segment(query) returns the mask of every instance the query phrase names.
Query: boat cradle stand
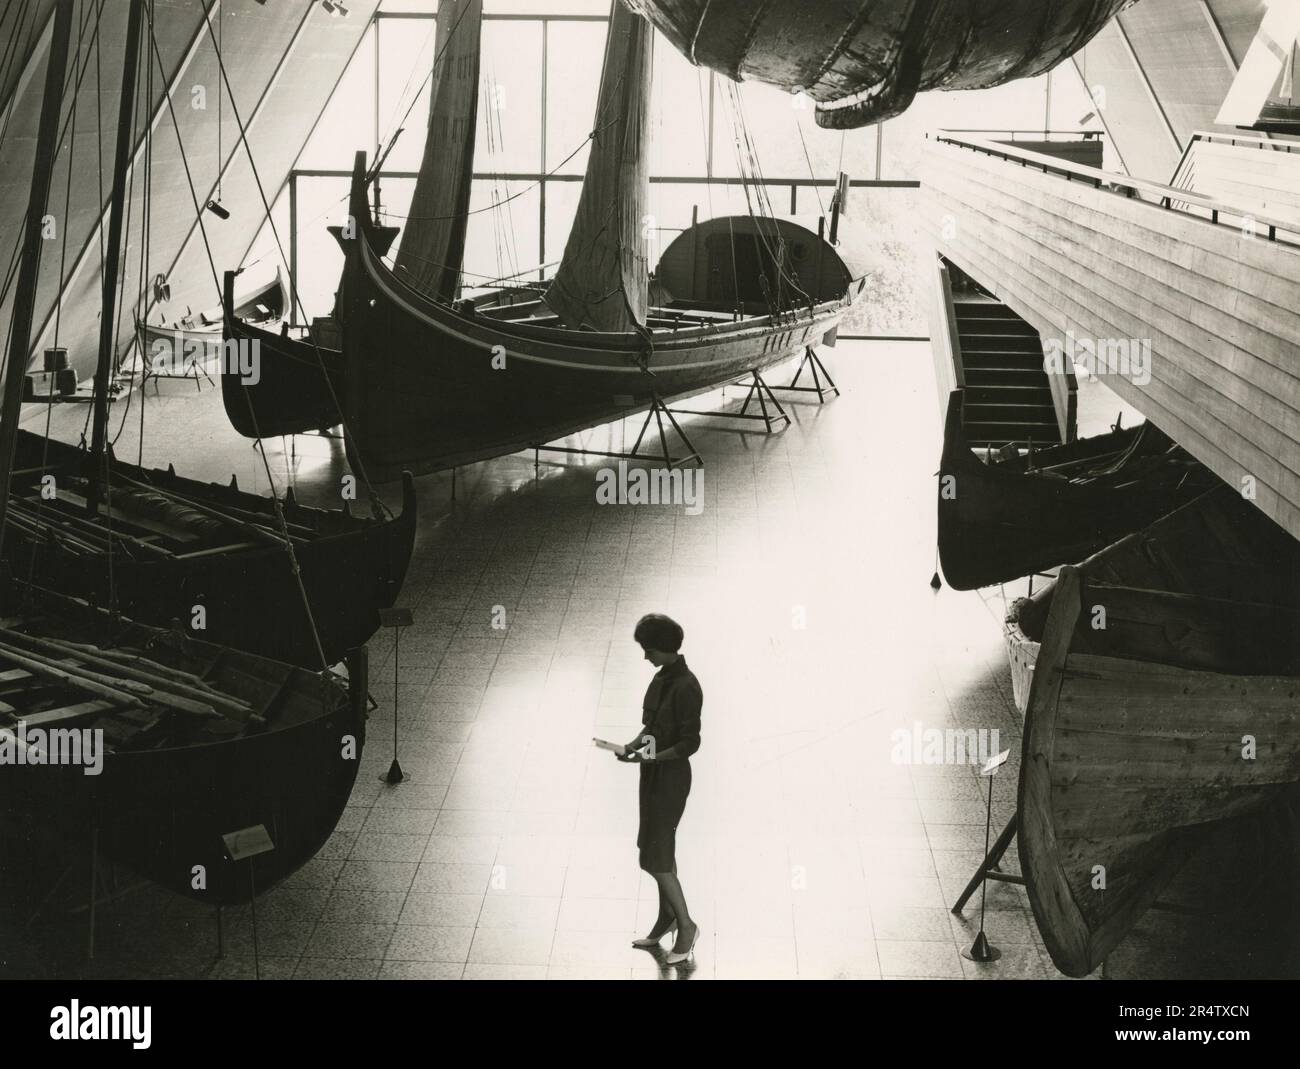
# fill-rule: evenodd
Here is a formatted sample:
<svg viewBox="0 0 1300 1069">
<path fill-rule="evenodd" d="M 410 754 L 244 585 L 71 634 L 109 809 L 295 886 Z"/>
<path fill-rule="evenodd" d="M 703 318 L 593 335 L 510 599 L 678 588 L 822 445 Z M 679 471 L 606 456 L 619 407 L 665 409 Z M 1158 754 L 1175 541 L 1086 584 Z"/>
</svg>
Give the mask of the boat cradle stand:
<svg viewBox="0 0 1300 1069">
<path fill-rule="evenodd" d="M 658 395 L 654 393 L 640 431 L 630 452 L 619 452 L 534 443 L 531 447 L 534 453 L 535 476 L 539 470 L 539 451 L 620 459 L 652 461 L 662 463 L 670 470 L 694 461 L 697 466 L 704 467 L 703 459 L 675 418 L 673 411 L 669 409 Z M 653 419 L 656 425 L 660 448 L 660 453 L 643 453 L 640 448 Z M 664 424 L 664 417 L 687 450 L 682 456 L 673 456 L 669 446 Z"/>
<path fill-rule="evenodd" d="M 1004 872 L 998 867 L 1006 851 L 1017 834 L 1018 826 L 1018 813 L 1014 813 L 991 847 L 988 853 L 952 908 L 950 913 L 961 916 L 964 907 L 985 879 L 1017 885 L 1025 886 L 1024 875 Z M 1192 916 L 1206 916 L 1208 912 L 1166 902 L 1156 901 L 1148 908 Z"/>
<path fill-rule="evenodd" d="M 670 415 L 690 415 L 721 419 L 760 421 L 765 425 L 764 433 L 773 434 L 773 425 L 782 420 L 787 426 L 792 421 L 756 368 L 750 371 L 751 380 L 744 402 L 739 412 L 689 410 L 680 408 L 669 410 Z M 761 412 L 751 414 L 747 411 L 756 398 Z M 769 412 L 767 401 L 775 408 L 775 413 Z M 735 384 L 739 385 L 742 380 L 736 380 Z"/>
<path fill-rule="evenodd" d="M 785 386 L 775 386 L 775 390 L 817 394 L 817 404 L 824 404 L 828 393 L 833 392 L 835 396 L 839 396 L 841 392 L 812 346 L 806 346 L 798 368 L 790 384 Z M 797 385 L 806 367 L 810 371 L 813 382 L 813 386 L 803 386 Z M 825 386 L 822 381 L 824 377 Z"/>
</svg>

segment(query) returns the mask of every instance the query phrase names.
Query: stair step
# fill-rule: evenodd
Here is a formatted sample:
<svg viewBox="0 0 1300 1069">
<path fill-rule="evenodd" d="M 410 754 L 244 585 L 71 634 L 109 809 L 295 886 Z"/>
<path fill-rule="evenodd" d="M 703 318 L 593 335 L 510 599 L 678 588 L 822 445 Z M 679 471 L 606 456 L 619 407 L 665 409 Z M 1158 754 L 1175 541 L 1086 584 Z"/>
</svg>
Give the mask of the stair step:
<svg viewBox="0 0 1300 1069">
<path fill-rule="evenodd" d="M 962 332 L 959 336 L 963 352 L 970 351 L 992 351 L 1033 352 L 1042 355 L 1044 351 L 1037 335 L 1021 337 L 1004 334 L 978 333 Z"/>
<path fill-rule="evenodd" d="M 1002 403 L 1038 405 L 1054 411 L 1051 391 L 1048 387 L 1036 384 L 1022 385 L 967 385 L 965 390 L 966 404 L 973 405 L 1004 404 Z"/>
<path fill-rule="evenodd" d="M 959 299 L 954 299 L 954 310 L 959 314 L 981 315 L 990 318 L 1007 318 L 1023 321 L 1010 307 L 997 301 L 989 300 L 966 301 Z"/>
<path fill-rule="evenodd" d="M 995 330 L 1002 333 L 1029 334 L 1037 335 L 1035 328 L 1024 320 L 995 317 L 973 314 L 960 314 L 956 316 L 957 324 L 964 329 L 978 329 Z"/>
<path fill-rule="evenodd" d="M 964 431 L 968 445 L 977 446 L 992 445 L 996 447 L 1010 443 L 1026 443 L 1030 441 L 1045 446 L 1059 443 L 1059 431 L 1054 421 L 1050 426 L 1041 424 L 1029 425 L 1017 423 L 997 424 L 966 424 Z"/>
<path fill-rule="evenodd" d="M 992 404 L 967 404 L 965 417 L 968 421 L 977 423 L 984 422 L 998 423 L 1013 422 L 1044 423 L 1055 423 L 1054 409 L 1040 404 L 1023 404 L 1000 402 Z"/>
<path fill-rule="evenodd" d="M 1012 371 L 1024 374 L 1042 375 L 1046 384 L 1046 377 L 1042 357 L 1031 354 L 983 354 L 963 354 L 963 366 L 969 371 Z"/>
</svg>

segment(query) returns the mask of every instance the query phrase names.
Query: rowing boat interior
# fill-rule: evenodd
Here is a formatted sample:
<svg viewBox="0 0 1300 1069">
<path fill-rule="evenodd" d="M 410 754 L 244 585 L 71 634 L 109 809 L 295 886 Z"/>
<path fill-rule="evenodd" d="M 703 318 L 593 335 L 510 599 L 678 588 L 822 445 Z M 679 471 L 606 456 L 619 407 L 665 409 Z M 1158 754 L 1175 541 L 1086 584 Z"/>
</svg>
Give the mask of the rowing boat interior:
<svg viewBox="0 0 1300 1069">
<path fill-rule="evenodd" d="M 24 614 L 0 619 L 0 735 L 21 736 L 36 729 L 102 730 L 104 753 L 155 751 L 224 742 L 267 732 L 287 730 L 342 707 L 347 696 L 340 687 L 289 665 L 243 654 L 173 633 L 133 624 L 115 625 L 110 617 L 69 598 L 41 590 L 29 601 L 30 588 L 22 588 L 12 604 Z"/>
<path fill-rule="evenodd" d="M 75 556 L 113 555 L 133 560 L 190 560 L 271 544 L 283 545 L 283 534 L 273 500 L 239 491 L 238 487 L 207 484 L 179 477 L 173 472 L 114 465 L 110 492 L 104 494 L 94 515 L 89 510 L 90 485 L 85 473 L 85 454 L 75 447 L 21 434 L 11 489 L 9 522 L 27 542 L 56 547 Z M 297 506 L 290 491 L 282 505 L 285 529 L 295 542 L 345 533 L 357 526 L 346 511 Z M 46 475 L 54 475 L 54 483 L 44 482 Z"/>
</svg>

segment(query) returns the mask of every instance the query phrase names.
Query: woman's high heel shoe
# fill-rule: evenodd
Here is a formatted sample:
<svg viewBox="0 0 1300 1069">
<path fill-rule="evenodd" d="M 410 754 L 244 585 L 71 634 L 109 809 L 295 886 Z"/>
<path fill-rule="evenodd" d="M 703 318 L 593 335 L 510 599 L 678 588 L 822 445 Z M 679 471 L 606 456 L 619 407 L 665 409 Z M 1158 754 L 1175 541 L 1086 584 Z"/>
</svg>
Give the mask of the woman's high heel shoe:
<svg viewBox="0 0 1300 1069">
<path fill-rule="evenodd" d="M 667 954 L 665 960 L 666 964 L 673 965 L 682 963 L 693 958 L 693 951 L 700 933 L 699 925 L 697 923 L 689 946 L 685 952 L 678 952 L 674 951 Z"/>
<path fill-rule="evenodd" d="M 659 946 L 663 936 L 656 938 L 644 938 L 633 940 L 632 946 L 641 949 L 651 949 Z M 664 934 L 675 933 L 678 925 L 674 922 Z"/>
</svg>

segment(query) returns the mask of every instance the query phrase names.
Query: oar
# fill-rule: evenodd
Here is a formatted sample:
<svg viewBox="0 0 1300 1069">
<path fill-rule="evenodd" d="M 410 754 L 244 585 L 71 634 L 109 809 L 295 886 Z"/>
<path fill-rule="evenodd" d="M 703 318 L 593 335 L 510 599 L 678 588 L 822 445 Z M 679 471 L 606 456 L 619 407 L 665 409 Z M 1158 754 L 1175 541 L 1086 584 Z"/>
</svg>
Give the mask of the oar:
<svg viewBox="0 0 1300 1069">
<path fill-rule="evenodd" d="M 16 640 L 45 652 L 66 655 L 71 653 L 88 663 L 117 672 L 127 680 L 132 680 L 149 688 L 148 692 L 137 692 L 151 694 L 160 691 L 221 709 L 240 717 L 246 717 L 252 710 L 251 705 L 223 695 L 192 687 L 181 682 L 147 670 L 122 664 L 81 650 L 70 650 L 56 640 L 49 640 L 6 629 L 0 628 L 0 637 L 10 641 Z"/>
<path fill-rule="evenodd" d="M 160 494 L 195 510 L 211 518 L 229 525 L 257 540 L 283 548 L 285 543 L 284 538 L 271 529 L 233 517 L 209 506 L 201 504 L 176 493 L 117 474 L 119 479 L 138 488 Z"/>
<path fill-rule="evenodd" d="M 122 664 L 147 666 L 144 670 L 155 672 L 164 677 L 219 696 L 224 694 L 198 675 L 151 660 L 140 655 L 113 649 L 105 649 L 94 645 L 54 639 L 46 639 L 48 641 L 77 653 L 87 653 Z M 251 710 L 254 705 L 228 695 L 224 695 L 227 699 Z"/>
<path fill-rule="evenodd" d="M 15 664 L 35 674 L 55 679 L 98 696 L 129 707 L 143 707 L 144 703 L 135 695 L 122 691 L 60 668 L 43 658 L 27 655 L 7 647 L 0 646 L 0 653 Z"/>
<path fill-rule="evenodd" d="M 173 692 L 164 691 L 139 681 L 108 676 L 64 662 L 57 662 L 37 653 L 0 643 L 0 654 L 31 671 L 58 679 L 68 684 L 112 697 L 116 700 L 125 700 L 138 707 L 143 704 L 144 700 L 190 714 L 213 718 L 222 717 L 210 703 L 195 701 Z"/>
</svg>

